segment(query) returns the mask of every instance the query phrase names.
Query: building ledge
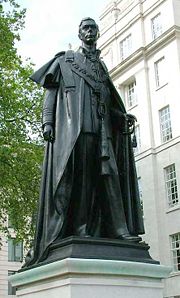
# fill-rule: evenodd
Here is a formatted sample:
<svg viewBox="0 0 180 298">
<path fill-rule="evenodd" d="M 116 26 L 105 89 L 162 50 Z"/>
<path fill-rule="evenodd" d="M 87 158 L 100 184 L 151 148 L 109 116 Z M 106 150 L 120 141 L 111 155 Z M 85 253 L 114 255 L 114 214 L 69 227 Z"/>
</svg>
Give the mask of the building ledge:
<svg viewBox="0 0 180 298">
<path fill-rule="evenodd" d="M 180 204 L 177 204 L 176 206 L 169 208 L 166 212 L 167 214 L 175 211 L 180 210 Z M 179 273 L 180 275 L 180 272 Z"/>
<path fill-rule="evenodd" d="M 135 51 L 125 59 L 122 61 L 116 66 L 109 71 L 110 75 L 113 80 L 122 75 L 122 73 L 127 71 L 129 67 L 131 69 L 133 64 L 134 65 L 141 61 L 141 60 L 146 59 L 152 55 L 153 55 L 166 45 L 176 38 L 178 33 L 180 32 L 180 27 L 176 26 L 173 26 L 170 28 L 162 34 L 156 39 L 151 42 L 147 46 L 141 47 Z"/>
<path fill-rule="evenodd" d="M 149 147 L 148 149 L 144 150 L 143 150 L 135 155 L 135 161 L 138 161 L 143 159 L 150 155 L 155 155 L 171 147 L 172 147 L 177 144 L 180 143 L 180 136 L 177 136 L 177 137 L 170 140 L 165 143 L 162 144 L 158 146 L 153 148 L 154 147 Z"/>
<path fill-rule="evenodd" d="M 169 82 L 165 83 L 157 88 L 156 89 L 155 91 L 159 91 L 160 90 L 169 84 L 167 83 Z"/>
</svg>

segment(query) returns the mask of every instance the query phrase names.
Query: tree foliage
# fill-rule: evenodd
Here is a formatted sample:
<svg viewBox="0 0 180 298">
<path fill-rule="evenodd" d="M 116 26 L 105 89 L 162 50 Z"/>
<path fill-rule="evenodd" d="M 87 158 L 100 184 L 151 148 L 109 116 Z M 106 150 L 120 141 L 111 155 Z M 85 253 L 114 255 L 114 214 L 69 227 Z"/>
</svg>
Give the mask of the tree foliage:
<svg viewBox="0 0 180 298">
<path fill-rule="evenodd" d="M 27 60 L 25 65 L 23 65 L 21 58 L 18 54 L 15 43 L 19 38 L 19 32 L 24 26 L 25 10 L 20 8 L 16 1 L 12 0 L 1 0 L 0 3 L 0 216 L 1 220 L 0 225 L 0 229 L 6 231 L 6 226 L 3 222 L 7 214 L 10 218 L 13 226 L 19 239 L 27 239 L 33 234 L 33 228 L 31 218 L 35 209 L 39 191 L 40 169 L 42 161 L 42 145 L 40 135 L 41 128 L 40 119 L 40 114 L 42 102 L 42 90 L 37 88 L 29 78 L 33 71 L 31 63 Z"/>
</svg>

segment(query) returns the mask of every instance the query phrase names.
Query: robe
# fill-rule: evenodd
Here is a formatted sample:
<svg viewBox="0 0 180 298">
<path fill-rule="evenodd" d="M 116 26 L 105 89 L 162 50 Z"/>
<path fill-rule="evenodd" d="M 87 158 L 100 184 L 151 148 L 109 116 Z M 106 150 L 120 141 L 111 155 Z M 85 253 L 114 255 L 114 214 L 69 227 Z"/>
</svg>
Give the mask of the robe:
<svg viewBox="0 0 180 298">
<path fill-rule="evenodd" d="M 52 116 L 55 118 L 54 125 L 55 137 L 53 142 L 48 141 L 46 145 L 43 165 L 41 186 L 38 211 L 36 232 L 34 246 L 34 255 L 28 265 L 31 265 L 42 261 L 47 257 L 50 245 L 55 242 L 57 238 L 61 238 L 61 231 L 66 218 L 68 207 L 70 203 L 71 188 L 66 185 L 72 185 L 72 175 L 69 173 L 68 182 L 64 185 L 63 175 L 70 157 L 81 131 L 83 120 L 83 106 L 85 95 L 86 85 L 90 84 L 94 87 L 96 82 L 90 77 L 86 80 L 85 74 L 83 74 L 83 68 L 77 69 L 76 65 L 82 65 L 82 56 L 80 52 L 75 52 L 69 51 L 68 56 L 65 52 L 61 52 L 31 76 L 31 79 L 45 88 L 50 91 L 47 96 L 49 96 L 49 102 L 52 102 L 52 112 L 45 116 L 44 124 L 52 121 Z M 106 82 L 110 91 L 113 111 L 112 116 L 112 141 L 118 169 L 119 179 L 123 200 L 125 216 L 128 230 L 131 235 L 138 235 L 144 233 L 144 228 L 138 189 L 135 165 L 131 139 L 126 122 L 121 119 L 120 115 L 126 115 L 125 107 L 108 74 L 104 63 L 100 61 L 102 67 L 107 77 Z M 60 200 L 57 194 L 59 187 L 64 188 L 64 193 Z M 117 124 L 119 120 L 121 127 Z"/>
</svg>

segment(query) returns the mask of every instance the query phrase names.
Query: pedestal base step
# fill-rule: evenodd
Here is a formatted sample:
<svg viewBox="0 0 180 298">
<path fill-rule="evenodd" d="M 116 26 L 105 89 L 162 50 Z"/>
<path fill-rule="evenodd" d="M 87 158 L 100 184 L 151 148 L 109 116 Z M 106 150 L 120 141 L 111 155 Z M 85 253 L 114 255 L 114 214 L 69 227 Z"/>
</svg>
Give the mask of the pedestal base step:
<svg viewBox="0 0 180 298">
<path fill-rule="evenodd" d="M 72 236 L 58 241 L 50 246 L 49 251 L 47 258 L 43 261 L 37 264 L 19 270 L 22 271 L 42 265 L 61 260 L 68 258 L 94 259 L 114 260 L 118 260 L 139 262 L 155 264 L 159 264 L 159 262 L 152 259 L 149 253 L 149 247 L 145 242 L 140 243 L 136 243 L 128 241 L 102 238 L 85 238 Z"/>
</svg>

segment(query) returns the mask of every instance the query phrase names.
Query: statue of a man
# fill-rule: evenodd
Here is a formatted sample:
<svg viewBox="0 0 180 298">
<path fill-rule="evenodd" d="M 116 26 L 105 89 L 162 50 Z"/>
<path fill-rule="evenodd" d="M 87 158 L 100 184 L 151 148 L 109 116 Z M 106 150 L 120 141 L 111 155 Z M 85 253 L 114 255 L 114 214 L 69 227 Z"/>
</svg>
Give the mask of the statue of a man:
<svg viewBox="0 0 180 298">
<path fill-rule="evenodd" d="M 86 18 L 81 21 L 79 28 L 79 37 L 83 44 L 75 53 L 71 50 L 59 53 L 49 62 L 33 74 L 31 78 L 46 89 L 43 111 L 43 134 L 46 141 L 46 149 L 44 162 L 36 232 L 33 263 L 39 262 L 47 258 L 49 246 L 67 236 L 92 237 L 102 237 L 139 242 L 138 234 L 143 234 L 144 230 L 139 199 L 136 174 L 131 142 L 130 130 L 134 120 L 132 116 L 127 114 L 124 105 L 109 76 L 106 67 L 100 58 L 100 51 L 96 49 L 96 43 L 99 36 L 99 28 L 92 18 Z"/>
</svg>

